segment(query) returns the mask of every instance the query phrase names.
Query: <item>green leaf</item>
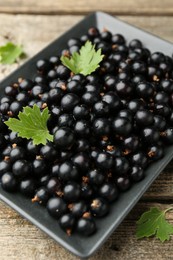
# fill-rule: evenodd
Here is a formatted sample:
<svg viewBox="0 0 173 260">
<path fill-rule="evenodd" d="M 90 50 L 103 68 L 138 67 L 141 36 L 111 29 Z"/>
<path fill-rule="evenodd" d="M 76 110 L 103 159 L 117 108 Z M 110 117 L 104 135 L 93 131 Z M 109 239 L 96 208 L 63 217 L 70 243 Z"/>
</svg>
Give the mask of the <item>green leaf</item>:
<svg viewBox="0 0 173 260">
<path fill-rule="evenodd" d="M 48 141 L 46 140 L 53 141 L 53 136 L 49 134 L 49 132 L 47 126 L 47 120 L 49 119 L 50 115 L 48 109 L 49 108 L 46 108 L 41 112 L 39 107 L 35 104 L 32 108 L 27 106 L 28 107 L 24 107 L 22 112 L 19 112 L 18 119 L 14 118 L 11 118 L 7 121 L 5 123 L 9 128 L 11 130 L 18 133 L 18 136 L 23 138 L 32 139 L 34 144 L 36 145 L 41 144 L 45 145 Z"/>
<path fill-rule="evenodd" d="M 137 226 L 136 235 L 138 239 L 145 237 L 156 236 L 159 240 L 163 242 L 170 239 L 170 235 L 173 234 L 173 225 L 168 222 L 165 218 L 165 213 L 173 208 L 170 208 L 164 211 L 162 211 L 159 209 L 155 207 L 153 207 L 148 211 L 144 213 L 143 213 L 139 220 L 137 222 Z"/>
<path fill-rule="evenodd" d="M 96 51 L 95 49 L 95 45 L 91 45 L 93 44 L 89 41 L 87 41 L 84 46 L 82 46 L 79 52 L 80 53 L 74 52 L 70 58 L 63 56 L 61 56 L 61 60 L 63 64 L 64 65 L 70 69 L 74 74 L 80 73 L 86 76 L 87 75 L 91 74 L 93 72 L 99 67 L 99 63 L 103 60 L 104 55 L 101 55 L 101 49 L 100 49 Z"/>
<path fill-rule="evenodd" d="M 13 64 L 19 56 L 20 57 L 23 53 L 24 55 L 23 48 L 21 46 L 13 44 L 14 43 L 9 42 L 5 45 L 0 47 L 0 63 L 5 64 Z"/>
</svg>

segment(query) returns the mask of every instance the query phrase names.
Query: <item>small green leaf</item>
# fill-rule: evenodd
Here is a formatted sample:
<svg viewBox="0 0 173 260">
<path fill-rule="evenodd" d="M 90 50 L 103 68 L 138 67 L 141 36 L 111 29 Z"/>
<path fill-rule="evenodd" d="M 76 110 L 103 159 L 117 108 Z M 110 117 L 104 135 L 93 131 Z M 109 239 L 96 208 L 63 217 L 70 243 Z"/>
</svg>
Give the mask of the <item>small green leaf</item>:
<svg viewBox="0 0 173 260">
<path fill-rule="evenodd" d="M 166 211 L 162 211 L 159 209 L 155 207 L 153 207 L 148 211 L 142 214 L 142 215 L 138 221 L 137 222 L 137 226 L 136 235 L 138 239 L 146 237 L 154 236 L 155 235 L 159 240 L 163 242 L 170 239 L 170 235 L 173 234 L 173 225 L 168 222 L 165 218 L 165 213 L 169 210 L 173 209 L 171 208 L 166 210 Z"/>
<path fill-rule="evenodd" d="M 101 55 L 101 49 L 100 49 L 96 51 L 95 49 L 95 45 L 91 45 L 93 44 L 89 41 L 87 41 L 84 46 L 82 46 L 79 52 L 80 53 L 74 52 L 70 58 L 63 56 L 61 56 L 61 60 L 63 64 L 64 65 L 70 69 L 74 74 L 80 73 L 86 76 L 87 75 L 88 75 L 95 71 L 99 66 L 99 64 L 102 60 L 104 56 L 105 55 Z"/>
<path fill-rule="evenodd" d="M 20 57 L 23 53 L 24 55 L 23 48 L 21 46 L 13 44 L 14 43 L 9 42 L 5 45 L 0 47 L 0 63 L 5 64 L 13 64 L 19 56 Z"/>
<path fill-rule="evenodd" d="M 38 106 L 34 105 L 32 108 L 27 106 L 28 107 L 24 107 L 22 112 L 19 112 L 18 119 L 14 118 L 11 118 L 7 121 L 5 123 L 9 128 L 11 130 L 18 133 L 18 136 L 23 138 L 32 139 L 34 144 L 36 145 L 41 144 L 45 145 L 48 141 L 46 140 L 53 141 L 53 136 L 49 134 L 49 132 L 47 126 L 47 120 L 49 119 L 50 115 L 48 109 L 49 108 L 46 108 L 41 112 Z"/>
</svg>

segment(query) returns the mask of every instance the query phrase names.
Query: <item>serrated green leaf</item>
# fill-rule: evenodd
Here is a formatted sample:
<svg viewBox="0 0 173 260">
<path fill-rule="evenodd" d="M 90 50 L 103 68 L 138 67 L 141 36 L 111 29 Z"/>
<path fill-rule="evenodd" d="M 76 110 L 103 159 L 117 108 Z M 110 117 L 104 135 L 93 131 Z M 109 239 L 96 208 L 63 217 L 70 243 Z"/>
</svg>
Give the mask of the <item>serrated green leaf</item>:
<svg viewBox="0 0 173 260">
<path fill-rule="evenodd" d="M 159 240 L 163 242 L 170 239 L 170 235 L 173 234 L 173 225 L 168 222 L 165 218 L 165 215 L 166 211 L 161 211 L 161 210 L 155 207 L 153 207 L 148 211 L 142 214 L 142 215 L 138 221 L 137 222 L 137 226 L 136 235 L 138 239 L 146 237 L 154 236 L 155 235 Z M 173 208 L 171 208 L 167 210 L 167 211 L 171 209 Z"/>
<path fill-rule="evenodd" d="M 95 49 L 95 45 L 91 45 L 93 44 L 89 41 L 87 41 L 84 46 L 82 46 L 79 52 L 80 53 L 74 52 L 70 58 L 63 56 L 61 56 L 61 60 L 63 64 L 64 65 L 70 69 L 74 74 L 80 73 L 86 76 L 87 75 L 88 75 L 95 71 L 99 66 L 99 64 L 102 60 L 104 56 L 105 55 L 101 55 L 101 49 L 100 49 L 96 51 Z"/>
<path fill-rule="evenodd" d="M 0 63 L 5 64 L 13 64 L 19 56 L 20 57 L 24 52 L 22 47 L 18 45 L 16 45 L 10 42 L 9 42 L 5 45 L 0 47 Z"/>
<path fill-rule="evenodd" d="M 49 134 L 49 132 L 47 126 L 47 120 L 49 119 L 50 115 L 48 109 L 49 108 L 46 108 L 41 112 L 38 106 L 35 104 L 32 108 L 27 106 L 28 107 L 24 107 L 22 112 L 19 112 L 18 119 L 14 118 L 11 118 L 7 121 L 5 123 L 9 128 L 11 130 L 18 133 L 18 136 L 23 138 L 32 139 L 34 144 L 36 145 L 41 144 L 45 145 L 46 144 L 48 140 L 53 142 L 53 136 Z"/>
</svg>

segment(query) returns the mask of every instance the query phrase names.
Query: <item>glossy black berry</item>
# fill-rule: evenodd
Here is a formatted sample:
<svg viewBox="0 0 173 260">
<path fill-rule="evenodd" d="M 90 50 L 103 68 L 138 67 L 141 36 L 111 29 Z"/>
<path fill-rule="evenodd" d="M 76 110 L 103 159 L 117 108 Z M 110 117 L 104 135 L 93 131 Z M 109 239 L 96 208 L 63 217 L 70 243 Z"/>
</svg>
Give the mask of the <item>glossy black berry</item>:
<svg viewBox="0 0 173 260">
<path fill-rule="evenodd" d="M 3 174 L 1 178 L 1 183 L 2 187 L 5 191 L 12 192 L 16 191 L 17 187 L 17 182 L 15 178 L 11 172 L 7 172 Z"/>
<path fill-rule="evenodd" d="M 69 149 L 73 145 L 75 141 L 75 137 L 74 133 L 70 128 L 66 127 L 61 127 L 63 128 L 59 128 L 54 134 L 54 143 L 56 147 L 59 147 L 65 150 L 65 149 Z"/>
<path fill-rule="evenodd" d="M 65 212 L 66 214 L 67 208 L 67 206 L 65 202 L 62 198 L 58 197 L 53 197 L 49 199 L 47 203 L 47 209 L 50 215 L 57 219 L 61 217 Z"/>
<path fill-rule="evenodd" d="M 85 217 L 81 218 L 77 221 L 77 232 L 82 235 L 85 236 L 89 236 L 93 234 L 96 230 L 96 225 L 94 220 L 90 218 L 83 218 Z"/>
</svg>

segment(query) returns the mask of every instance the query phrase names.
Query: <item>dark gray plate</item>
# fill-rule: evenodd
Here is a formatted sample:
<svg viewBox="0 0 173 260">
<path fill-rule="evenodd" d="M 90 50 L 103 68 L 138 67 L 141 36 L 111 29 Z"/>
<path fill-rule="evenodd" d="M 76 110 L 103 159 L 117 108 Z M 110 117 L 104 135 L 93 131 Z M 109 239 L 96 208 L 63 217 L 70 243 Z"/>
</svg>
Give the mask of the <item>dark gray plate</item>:
<svg viewBox="0 0 173 260">
<path fill-rule="evenodd" d="M 120 196 L 119 200 L 112 205 L 110 214 L 106 217 L 97 221 L 98 231 L 92 236 L 87 238 L 83 238 L 76 235 L 69 237 L 59 228 L 57 221 L 50 217 L 44 208 L 36 204 L 32 204 L 30 200 L 25 198 L 19 194 L 12 194 L 4 192 L 0 186 L 0 198 L 10 206 L 34 224 L 67 249 L 76 255 L 82 258 L 89 257 L 101 246 L 117 227 L 137 202 L 152 183 L 170 161 L 173 157 L 173 146 L 166 149 L 164 158 L 158 162 L 150 166 L 146 171 L 146 178 L 138 184 L 134 185 L 132 189 Z M 83 20 L 51 44 L 4 80 L 1 84 L 1 91 L 7 85 L 21 77 L 33 78 L 35 67 L 35 61 L 39 58 L 46 58 L 53 54 L 61 51 L 66 45 L 67 40 L 71 37 L 76 37 L 81 35 L 87 31 L 89 27 L 96 26 L 101 29 L 107 28 L 114 33 L 122 33 L 128 41 L 135 38 L 141 39 L 145 46 L 152 51 L 161 51 L 168 55 L 173 54 L 173 45 L 156 37 L 131 26 L 108 15 L 100 12 L 96 12 Z"/>
</svg>

